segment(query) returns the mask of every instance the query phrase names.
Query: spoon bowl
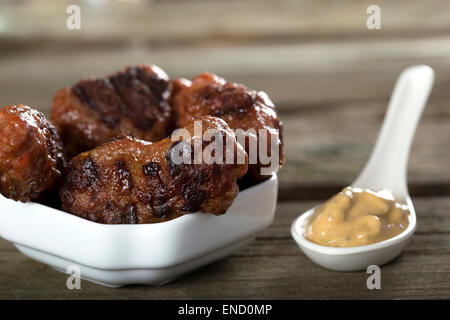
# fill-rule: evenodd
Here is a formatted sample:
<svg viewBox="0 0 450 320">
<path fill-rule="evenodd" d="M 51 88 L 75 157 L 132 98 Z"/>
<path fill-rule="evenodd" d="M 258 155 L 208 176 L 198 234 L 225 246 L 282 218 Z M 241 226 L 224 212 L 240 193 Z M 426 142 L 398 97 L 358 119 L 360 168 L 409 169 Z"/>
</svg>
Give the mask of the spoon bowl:
<svg viewBox="0 0 450 320">
<path fill-rule="evenodd" d="M 416 228 L 416 215 L 410 199 L 407 203 L 410 211 L 409 218 L 409 224 L 406 230 L 396 236 L 383 241 L 363 246 L 345 247 L 333 247 L 320 245 L 310 241 L 304 236 L 308 222 L 314 212 L 315 207 L 309 210 L 297 218 L 293 223 L 291 229 L 291 233 L 301 250 L 314 262 L 325 268 L 337 271 L 353 271 L 364 270 L 370 265 L 382 265 L 396 258 L 402 251 L 412 236 Z"/>
<path fill-rule="evenodd" d="M 409 241 L 415 231 L 417 222 L 415 210 L 408 192 L 406 174 L 410 148 L 416 128 L 432 87 L 434 76 L 433 70 L 429 66 L 420 65 L 408 68 L 402 72 L 396 83 L 380 133 L 373 151 L 366 165 L 360 175 L 350 186 L 355 187 L 374 190 L 389 189 L 397 200 L 407 205 L 409 210 L 409 225 L 403 232 L 391 238 L 368 245 L 349 247 L 334 247 L 320 245 L 310 241 L 305 236 L 306 227 L 313 213 L 315 208 L 309 210 L 298 217 L 291 226 L 291 234 L 301 250 L 313 261 L 326 268 L 338 271 L 351 271 L 364 270 L 370 265 L 382 265 L 392 260 L 400 254 Z"/>
</svg>

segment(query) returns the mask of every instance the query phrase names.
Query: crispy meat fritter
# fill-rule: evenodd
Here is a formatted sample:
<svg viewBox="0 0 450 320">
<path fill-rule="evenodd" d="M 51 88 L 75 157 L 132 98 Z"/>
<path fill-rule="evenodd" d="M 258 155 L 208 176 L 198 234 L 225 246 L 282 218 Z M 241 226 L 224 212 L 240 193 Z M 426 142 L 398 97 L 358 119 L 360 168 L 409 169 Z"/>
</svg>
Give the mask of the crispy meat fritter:
<svg viewBox="0 0 450 320">
<path fill-rule="evenodd" d="M 27 106 L 21 105 L 5 106 L 0 109 L 0 191 L 5 197 L 24 202 L 32 200 L 39 200 L 55 188 L 65 166 L 65 161 L 62 144 L 55 128 L 45 117 L 42 113 Z"/>
<path fill-rule="evenodd" d="M 167 74 L 157 66 L 138 65 L 134 67 L 129 67 L 123 71 L 102 79 L 84 79 L 72 87 L 59 90 L 54 99 L 51 114 L 51 119 L 59 131 L 68 155 L 71 157 L 118 137 L 131 136 L 149 141 L 157 141 L 169 135 L 171 131 L 171 109 L 168 102 L 169 94 L 169 83 Z"/>
<path fill-rule="evenodd" d="M 273 103 L 265 93 L 251 90 L 242 85 L 225 81 L 224 79 L 209 73 L 203 73 L 195 77 L 191 82 L 185 79 L 179 79 L 172 82 L 172 95 L 171 99 L 174 109 L 177 126 L 182 127 L 194 117 L 209 115 L 222 118 L 234 130 L 241 129 L 245 131 L 253 128 L 257 134 L 248 134 L 245 138 L 245 149 L 249 155 L 250 139 L 253 139 L 259 150 L 259 143 L 260 135 L 258 130 L 263 128 L 267 135 L 267 155 L 271 156 L 271 143 L 272 137 L 275 142 L 274 150 L 279 150 L 279 165 L 283 165 L 284 159 L 283 150 L 282 123 L 278 117 Z M 258 182 L 269 177 L 269 175 L 261 175 L 261 168 L 269 166 L 263 162 L 258 154 L 249 165 L 248 175 L 253 182 Z"/>
<path fill-rule="evenodd" d="M 72 159 L 68 167 L 67 173 L 60 190 L 63 210 L 92 221 L 108 224 L 127 224 L 152 223 L 166 221 L 187 213 L 199 211 L 218 215 L 225 213 L 239 192 L 239 188 L 236 181 L 245 174 L 248 168 L 246 153 L 236 141 L 234 134 L 222 119 L 208 116 L 196 119 L 201 125 L 201 131 L 195 131 L 194 119 L 185 126 L 186 131 L 175 131 L 172 136 L 155 143 L 147 142 L 129 137 L 103 144 L 93 150 L 83 153 Z M 223 160 L 213 163 L 204 161 L 204 154 L 209 154 Z M 179 139 L 179 132 L 188 132 L 192 139 Z M 232 155 L 233 161 L 225 163 L 226 155 Z M 204 133 L 208 128 L 213 135 L 208 138 Z M 210 153 L 205 153 L 209 145 Z M 189 159 L 191 163 L 181 162 Z M 200 146 L 197 150 L 193 145 Z"/>
</svg>

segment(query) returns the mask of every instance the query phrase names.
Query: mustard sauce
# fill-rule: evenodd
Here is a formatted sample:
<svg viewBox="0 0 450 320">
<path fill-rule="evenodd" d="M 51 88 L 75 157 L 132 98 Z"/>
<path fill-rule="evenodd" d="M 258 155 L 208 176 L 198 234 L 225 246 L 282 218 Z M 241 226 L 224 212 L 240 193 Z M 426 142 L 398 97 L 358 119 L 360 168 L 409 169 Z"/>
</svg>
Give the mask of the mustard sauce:
<svg viewBox="0 0 450 320">
<path fill-rule="evenodd" d="M 371 244 L 391 238 L 403 232 L 409 225 L 409 211 L 407 205 L 399 203 L 393 196 L 389 190 L 383 190 L 376 192 L 366 189 L 347 187 L 334 196 L 322 205 L 316 208 L 307 225 L 305 237 L 311 241 L 321 245 L 337 247 L 350 247 Z"/>
</svg>

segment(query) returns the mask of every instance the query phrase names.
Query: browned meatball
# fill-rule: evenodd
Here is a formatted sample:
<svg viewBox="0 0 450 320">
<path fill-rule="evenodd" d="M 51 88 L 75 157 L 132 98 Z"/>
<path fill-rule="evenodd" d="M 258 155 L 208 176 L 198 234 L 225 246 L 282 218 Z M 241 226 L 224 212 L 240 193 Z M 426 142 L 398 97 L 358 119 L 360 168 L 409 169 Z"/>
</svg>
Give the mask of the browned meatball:
<svg viewBox="0 0 450 320">
<path fill-rule="evenodd" d="M 278 117 L 273 103 L 265 93 L 251 90 L 242 85 L 225 81 L 224 79 L 209 73 L 202 73 L 190 81 L 183 79 L 174 80 L 171 100 L 173 104 L 177 126 L 183 126 L 194 117 L 205 115 L 210 115 L 222 118 L 234 130 L 240 129 L 244 131 L 255 129 L 255 134 L 249 131 L 244 136 L 244 140 L 237 140 L 245 145 L 245 149 L 250 156 L 248 175 L 253 182 L 258 182 L 269 177 L 269 173 L 261 174 L 261 167 L 269 168 L 269 164 L 259 156 L 259 142 L 261 138 L 260 129 L 267 134 L 267 156 L 275 155 L 271 151 L 273 140 L 275 144 L 273 148 L 278 151 L 279 156 L 275 165 L 282 165 L 284 161 L 282 131 L 282 123 Z M 250 150 L 256 150 L 255 156 L 250 155 Z M 252 142 L 256 149 L 249 149 Z"/>
<path fill-rule="evenodd" d="M 147 142 L 129 137 L 106 143 L 90 151 L 80 154 L 71 161 L 65 178 L 60 190 L 63 210 L 92 221 L 108 224 L 125 224 L 152 223 L 166 221 L 187 213 L 200 211 L 205 213 L 224 214 L 240 190 L 236 181 L 246 173 L 248 167 L 246 153 L 236 141 L 233 133 L 224 121 L 218 118 L 207 116 L 196 120 L 201 124 L 201 135 L 195 132 L 194 120 L 190 121 L 185 127 L 192 139 L 179 139 L 178 130 L 170 137 L 155 143 Z M 205 161 L 207 153 L 223 160 L 212 163 Z M 207 129 L 214 134 L 208 138 L 204 134 Z M 231 161 L 225 162 L 227 154 L 231 156 Z M 191 163 L 181 162 L 182 159 L 189 159 Z M 195 150 L 194 145 L 201 147 Z M 210 152 L 206 153 L 208 146 Z"/>
<path fill-rule="evenodd" d="M 138 65 L 134 67 L 129 67 L 123 71 L 102 79 L 88 79 L 82 80 L 72 87 L 58 91 L 54 99 L 51 114 L 51 120 L 59 130 L 67 152 L 70 157 L 93 148 L 116 137 L 132 136 L 149 141 L 157 141 L 169 135 L 171 130 L 170 125 L 171 109 L 168 103 L 169 94 L 168 87 L 169 83 L 167 74 L 157 66 Z"/>
<path fill-rule="evenodd" d="M 7 106 L 0 109 L 0 192 L 6 197 L 24 202 L 36 199 L 40 199 L 54 188 L 64 169 L 65 163 L 62 144 L 56 130 L 45 117 L 42 113 L 27 106 L 21 105 Z"/>
</svg>

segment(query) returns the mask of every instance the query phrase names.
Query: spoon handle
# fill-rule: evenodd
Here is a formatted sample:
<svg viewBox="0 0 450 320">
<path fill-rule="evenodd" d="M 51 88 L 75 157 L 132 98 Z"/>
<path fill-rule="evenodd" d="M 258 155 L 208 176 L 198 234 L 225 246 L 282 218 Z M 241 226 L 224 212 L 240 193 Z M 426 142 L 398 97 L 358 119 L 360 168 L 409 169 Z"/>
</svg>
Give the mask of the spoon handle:
<svg viewBox="0 0 450 320">
<path fill-rule="evenodd" d="M 430 67 L 423 65 L 419 65 L 410 67 L 403 71 L 398 79 L 391 97 L 387 111 L 374 149 L 368 161 L 361 174 L 352 185 L 356 187 L 367 188 L 378 190 L 387 188 L 391 190 L 394 196 L 400 200 L 404 200 L 408 197 L 407 180 L 406 176 L 408 159 L 411 145 L 416 128 L 430 92 L 434 81 L 434 72 Z"/>
</svg>

